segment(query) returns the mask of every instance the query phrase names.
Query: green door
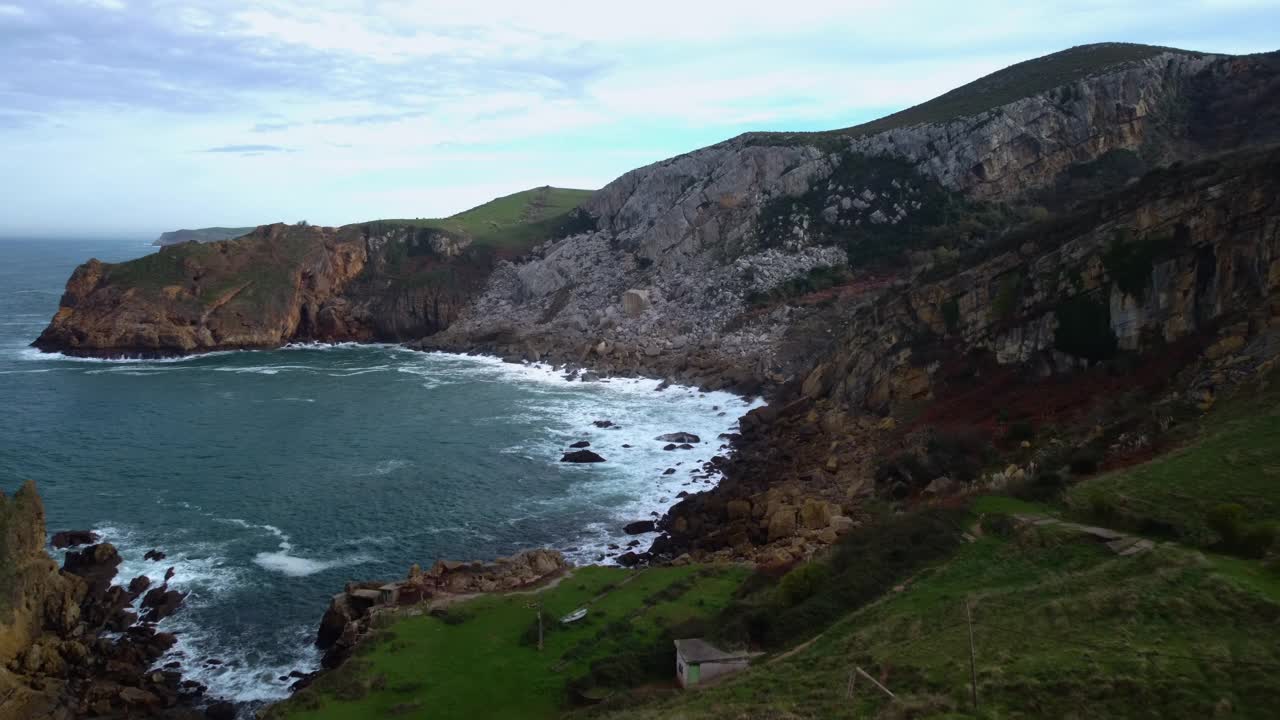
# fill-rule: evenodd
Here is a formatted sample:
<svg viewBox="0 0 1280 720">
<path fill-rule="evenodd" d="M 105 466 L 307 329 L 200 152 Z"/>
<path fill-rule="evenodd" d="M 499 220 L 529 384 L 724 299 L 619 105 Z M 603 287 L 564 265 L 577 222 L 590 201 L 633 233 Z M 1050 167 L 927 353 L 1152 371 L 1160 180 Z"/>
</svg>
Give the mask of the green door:
<svg viewBox="0 0 1280 720">
<path fill-rule="evenodd" d="M 699 682 L 700 674 L 700 664 L 689 663 L 687 667 L 687 685 L 694 685 Z"/>
</svg>

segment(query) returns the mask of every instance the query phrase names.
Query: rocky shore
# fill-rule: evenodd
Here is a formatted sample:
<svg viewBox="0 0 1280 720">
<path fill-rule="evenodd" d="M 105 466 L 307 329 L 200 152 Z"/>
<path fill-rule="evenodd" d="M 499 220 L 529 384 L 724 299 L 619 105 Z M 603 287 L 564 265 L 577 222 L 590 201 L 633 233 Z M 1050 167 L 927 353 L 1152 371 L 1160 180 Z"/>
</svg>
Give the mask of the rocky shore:
<svg viewBox="0 0 1280 720">
<path fill-rule="evenodd" d="M 134 577 L 125 584 L 114 584 L 121 559 L 114 546 L 83 530 L 54 533 L 53 546 L 68 549 L 61 569 L 45 551 L 44 509 L 34 483 L 28 482 L 10 498 L 0 495 L 0 577 L 6 581 L 0 589 L 0 716 L 3 720 L 42 717 L 70 719 L 84 717 L 115 718 L 155 717 L 182 720 L 205 718 L 229 720 L 237 714 L 234 705 L 205 696 L 205 687 L 183 678 L 178 661 L 157 669 L 154 665 L 176 643 L 175 635 L 157 630 L 156 623 L 180 609 L 185 595 L 167 586 L 170 570 L 162 583 L 154 586 L 147 576 Z M 150 557 L 160 563 L 164 554 L 154 550 Z"/>
<path fill-rule="evenodd" d="M 412 612 L 436 611 L 459 600 L 483 593 L 513 591 L 537 585 L 566 572 L 569 566 L 561 554 L 552 550 L 538 549 L 525 551 L 489 562 L 461 562 L 440 560 L 425 572 L 415 563 L 402 581 L 352 582 L 332 598 L 318 628 L 316 644 L 323 652 L 322 667 L 327 670 L 335 668 L 347 659 L 381 614 L 397 612 L 399 606 L 413 606 Z M 294 689 L 304 686 L 312 679 L 307 677 L 294 684 Z"/>
</svg>

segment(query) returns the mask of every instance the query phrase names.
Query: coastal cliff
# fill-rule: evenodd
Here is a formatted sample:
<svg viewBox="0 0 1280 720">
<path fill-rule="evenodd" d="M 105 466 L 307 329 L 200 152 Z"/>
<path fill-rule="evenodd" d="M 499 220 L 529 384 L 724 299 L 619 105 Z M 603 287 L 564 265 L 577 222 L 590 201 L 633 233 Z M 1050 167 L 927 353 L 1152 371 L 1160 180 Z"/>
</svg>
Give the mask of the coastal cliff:
<svg viewBox="0 0 1280 720">
<path fill-rule="evenodd" d="M 392 220 L 330 228 L 304 224 L 262 226 L 237 239 L 169 246 L 137 260 L 115 264 L 92 260 L 74 270 L 55 317 L 33 345 L 43 350 L 90 356 L 169 356 L 221 350 L 274 348 L 290 342 L 401 341 L 432 334 L 451 324 L 500 259 L 513 258 L 522 249 L 523 233 L 541 228 L 556 229 L 568 209 L 556 202 L 575 201 L 581 192 L 544 188 L 504 198 L 446 220 Z"/>
<path fill-rule="evenodd" d="M 54 537 L 55 547 L 70 547 L 61 570 L 45 549 L 46 536 L 44 508 L 34 483 L 29 481 L 9 498 L 0 491 L 0 720 L 91 717 L 122 718 L 142 716 L 184 720 L 206 717 L 195 705 L 209 703 L 201 697 L 205 688 L 192 681 L 184 681 L 173 663 L 160 670 L 150 666 L 177 642 L 172 634 L 156 631 L 154 623 L 179 609 L 184 595 L 162 583 L 153 588 L 147 576 L 136 577 L 125 586 L 113 584 L 121 559 L 115 548 L 87 531 L 60 533 Z M 235 709 L 213 700 L 208 707 L 211 717 L 233 717 Z M 131 609 L 137 599 L 145 613 L 141 618 Z"/>
<path fill-rule="evenodd" d="M 1079 383 L 1062 408 L 1078 410 L 1110 392 L 1152 387 L 1200 402 L 1266 363 L 1274 351 L 1272 323 L 1276 277 L 1275 143 L 1280 142 L 1280 55 L 1220 56 L 1143 46 L 1108 44 L 1077 48 L 1010 67 L 916 107 L 863 126 L 824 133 L 753 133 L 629 172 L 549 222 L 528 223 L 517 246 L 475 242 L 458 227 L 373 223 L 338 229 L 270 225 L 239 241 L 178 247 L 117 267 L 92 262 L 75 272 L 56 318 L 35 345 L 77 354 L 182 353 L 237 347 L 272 347 L 295 340 L 415 340 L 412 347 L 488 353 L 611 374 L 644 374 L 707 387 L 768 394 L 773 405 L 744 417 L 719 487 L 686 499 L 670 512 L 648 557 L 674 559 L 685 553 L 784 559 L 807 555 L 861 521 L 868 495 L 910 496 L 975 480 L 971 472 L 955 484 L 945 461 L 907 472 L 886 465 L 883 454 L 916 452 L 939 424 L 975 424 L 1006 433 L 1009 422 L 975 410 L 973 396 L 1018 407 L 1041 385 Z M 1116 370 L 1156 358 L 1160 369 L 1139 377 Z"/>
<path fill-rule="evenodd" d="M 180 244 L 190 242 L 212 242 L 240 237 L 253 231 L 255 227 L 211 227 L 196 229 L 184 229 L 162 233 L 152 244 L 158 246 L 164 246 Z"/>
</svg>

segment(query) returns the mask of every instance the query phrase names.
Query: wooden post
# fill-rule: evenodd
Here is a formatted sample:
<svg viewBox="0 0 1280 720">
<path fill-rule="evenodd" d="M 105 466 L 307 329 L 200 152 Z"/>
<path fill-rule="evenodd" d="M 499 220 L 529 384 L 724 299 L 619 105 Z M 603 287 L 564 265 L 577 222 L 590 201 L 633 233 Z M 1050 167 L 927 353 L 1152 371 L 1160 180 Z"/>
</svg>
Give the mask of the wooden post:
<svg viewBox="0 0 1280 720">
<path fill-rule="evenodd" d="M 537 612 L 538 628 L 538 645 L 537 647 L 539 652 L 543 652 L 543 624 L 541 603 L 539 603 Z"/>
<path fill-rule="evenodd" d="M 864 671 L 862 668 L 855 666 L 855 672 L 865 678 L 891 698 L 897 697 L 892 692 L 873 677 Z"/>
<path fill-rule="evenodd" d="M 975 649 L 973 629 L 970 602 L 967 598 L 965 604 L 966 618 L 968 626 L 969 648 L 969 652 L 971 671 L 971 698 L 974 710 L 979 708 L 977 689 Z"/>
</svg>

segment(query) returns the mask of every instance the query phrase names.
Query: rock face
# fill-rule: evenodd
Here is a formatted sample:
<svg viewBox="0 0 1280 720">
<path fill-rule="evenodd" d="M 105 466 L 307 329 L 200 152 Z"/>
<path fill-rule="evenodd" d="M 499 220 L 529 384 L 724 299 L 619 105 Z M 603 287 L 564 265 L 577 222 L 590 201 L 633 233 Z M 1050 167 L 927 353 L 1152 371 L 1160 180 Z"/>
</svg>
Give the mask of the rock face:
<svg viewBox="0 0 1280 720">
<path fill-rule="evenodd" d="M 605 458 L 589 450 L 576 450 L 571 452 L 565 453 L 560 462 L 571 463 L 596 463 L 605 462 Z"/>
<path fill-rule="evenodd" d="M 1275 107 L 1276 56 L 1236 58 L 1154 51 L 1151 56 L 1096 72 L 973 115 L 849 135 L 747 135 L 627 173 L 595 194 L 583 208 L 594 221 L 595 230 L 545 244 L 518 265 L 499 265 L 485 290 L 453 326 L 426 344 L 431 347 L 483 350 L 662 376 L 712 387 L 731 386 L 751 391 L 747 379 L 775 383 L 807 369 L 815 355 L 828 349 L 826 332 L 844 320 L 814 304 L 788 303 L 756 310 L 753 303 L 806 287 L 812 273 L 872 263 L 884 253 L 913 253 L 913 272 L 947 262 L 965 246 L 980 247 L 988 237 L 961 230 L 946 244 L 921 241 L 940 218 L 956 211 L 979 213 L 983 202 L 1036 203 L 1037 194 L 1077 181 L 1071 169 L 1089 165 L 1097 173 L 1130 156 L 1146 168 L 1280 139 Z M 899 271 L 897 277 L 868 274 L 842 293 L 867 297 L 910 278 Z"/>
<path fill-rule="evenodd" d="M 128 589 L 111 584 L 121 558 L 110 544 L 100 542 L 69 553 L 62 571 L 44 551 L 44 510 L 33 483 L 28 482 L 11 498 L 0 495 L 0 718 L 138 717 L 189 718 L 193 714 L 192 703 L 203 689 L 197 684 L 183 685 L 178 671 L 151 671 L 150 666 L 177 642 L 173 635 L 156 631 L 151 625 L 137 624 L 127 606 L 147 584 L 136 579 Z M 111 639 L 99 635 L 105 629 L 119 634 Z M 84 535 L 72 535 L 71 540 L 89 539 Z"/>
<path fill-rule="evenodd" d="M 296 341 L 345 341 L 402 340 L 430 334 L 450 324 L 499 256 L 490 249 L 472 248 L 440 231 L 385 226 L 374 223 L 336 228 L 278 225 L 264 226 L 239 239 L 204 244 L 190 243 L 163 248 L 155 254 L 126 263 L 108 264 L 93 260 L 77 268 L 68 282 L 58 313 L 33 345 L 43 350 L 94 356 L 162 356 L 235 348 L 269 348 Z"/>
</svg>

